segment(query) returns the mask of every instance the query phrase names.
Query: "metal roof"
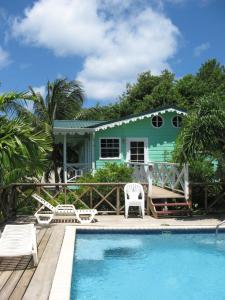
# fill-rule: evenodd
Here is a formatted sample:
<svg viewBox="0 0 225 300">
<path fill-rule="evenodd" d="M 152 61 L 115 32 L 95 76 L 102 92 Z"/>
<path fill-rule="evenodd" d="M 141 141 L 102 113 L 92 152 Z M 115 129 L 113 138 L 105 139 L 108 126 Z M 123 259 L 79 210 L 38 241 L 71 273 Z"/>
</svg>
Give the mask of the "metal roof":
<svg viewBox="0 0 225 300">
<path fill-rule="evenodd" d="M 60 128 L 67 129 L 73 129 L 84 128 L 88 128 L 94 126 L 102 124 L 100 123 L 105 123 L 105 121 L 89 120 L 55 120 L 53 124 L 54 129 Z"/>
<path fill-rule="evenodd" d="M 53 124 L 54 133 L 63 131 L 64 132 L 68 131 L 72 132 L 73 129 L 77 131 L 79 131 L 83 133 L 86 132 L 92 132 L 102 130 L 104 130 L 108 128 L 113 128 L 114 126 L 118 126 L 146 118 L 154 116 L 154 115 L 163 114 L 167 112 L 176 112 L 176 113 L 185 115 L 188 113 L 183 109 L 181 109 L 175 106 L 164 106 L 164 107 L 153 109 L 139 114 L 126 116 L 126 117 L 118 119 L 118 120 L 107 121 L 91 120 L 55 120 Z"/>
</svg>

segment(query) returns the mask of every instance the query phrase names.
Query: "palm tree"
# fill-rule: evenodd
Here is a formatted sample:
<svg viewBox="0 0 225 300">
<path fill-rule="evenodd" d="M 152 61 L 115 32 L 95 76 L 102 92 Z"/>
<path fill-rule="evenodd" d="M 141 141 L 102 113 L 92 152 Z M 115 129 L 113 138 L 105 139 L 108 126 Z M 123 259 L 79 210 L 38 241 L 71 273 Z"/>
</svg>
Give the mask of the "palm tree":
<svg viewBox="0 0 225 300">
<path fill-rule="evenodd" d="M 47 161 L 46 153 L 51 150 L 50 143 L 50 138 L 47 132 L 42 130 L 36 131 L 22 112 L 25 111 L 24 107 L 20 103 L 21 99 L 28 99 L 29 95 L 26 93 L 19 93 L 11 92 L 0 95 L 0 100 L 0 173 L 0 185 L 3 186 L 16 181 L 20 180 L 25 177 L 39 176 L 42 173 Z M 17 115 L 21 112 L 21 116 Z"/>
<path fill-rule="evenodd" d="M 14 182 L 19 182 L 33 178 L 37 178 L 41 176 L 48 162 L 46 154 L 51 150 L 51 140 L 49 134 L 43 130 L 37 131 L 31 124 L 29 114 L 21 103 L 21 99 L 33 99 L 26 93 L 19 93 L 11 92 L 0 95 L 0 210 L 1 214 L 0 217 L 7 218 L 10 213 L 15 213 L 15 204 L 10 184 Z"/>
<path fill-rule="evenodd" d="M 58 168 L 62 166 L 61 146 L 55 143 L 53 132 L 53 120 L 73 119 L 76 113 L 80 110 L 84 100 L 84 93 L 80 83 L 74 80 L 70 81 L 65 78 L 61 79 L 57 79 L 52 82 L 47 82 L 46 91 L 45 97 L 39 93 L 34 91 L 30 86 L 31 95 L 37 100 L 34 103 L 34 114 L 36 118 L 36 123 L 38 128 L 41 127 L 46 126 L 50 133 L 52 137 L 52 147 L 53 149 L 49 158 L 51 165 L 46 174 L 46 179 L 49 177 L 51 170 L 54 170 L 55 176 L 55 181 L 59 182 Z"/>
<path fill-rule="evenodd" d="M 184 122 L 182 131 L 178 139 L 175 151 L 175 155 L 181 162 L 197 160 L 203 158 L 207 159 L 212 158 L 218 162 L 218 173 L 221 180 L 225 180 L 225 173 L 224 169 L 225 165 L 225 101 L 219 95 L 212 95 L 210 96 L 206 96 L 200 99 L 195 106 L 195 108 L 189 113 Z"/>
</svg>

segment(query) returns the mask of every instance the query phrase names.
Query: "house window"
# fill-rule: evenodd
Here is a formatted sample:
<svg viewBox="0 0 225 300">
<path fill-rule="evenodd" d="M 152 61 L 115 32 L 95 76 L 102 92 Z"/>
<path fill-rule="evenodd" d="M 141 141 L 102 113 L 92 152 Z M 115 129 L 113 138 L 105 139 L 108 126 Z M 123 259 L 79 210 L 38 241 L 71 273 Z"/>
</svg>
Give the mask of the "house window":
<svg viewBox="0 0 225 300">
<path fill-rule="evenodd" d="M 157 128 L 161 127 L 163 124 L 163 118 L 160 116 L 153 116 L 152 119 L 152 125 Z"/>
<path fill-rule="evenodd" d="M 173 116 L 172 122 L 173 126 L 177 128 L 180 128 L 182 124 L 182 117 L 180 116 L 175 116 L 174 118 Z"/>
<path fill-rule="evenodd" d="M 131 162 L 144 163 L 144 147 L 145 149 L 144 141 L 131 141 L 130 144 L 130 160 Z"/>
<path fill-rule="evenodd" d="M 120 156 L 120 139 L 116 138 L 104 138 L 100 140 L 100 158 L 106 159 L 107 158 L 119 158 Z"/>
</svg>

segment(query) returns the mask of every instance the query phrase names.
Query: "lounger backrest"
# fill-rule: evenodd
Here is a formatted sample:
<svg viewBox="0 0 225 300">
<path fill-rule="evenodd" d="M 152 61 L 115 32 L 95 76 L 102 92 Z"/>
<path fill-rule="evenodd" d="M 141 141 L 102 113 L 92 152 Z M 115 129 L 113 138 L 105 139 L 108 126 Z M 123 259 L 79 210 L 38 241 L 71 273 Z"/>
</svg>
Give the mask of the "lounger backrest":
<svg viewBox="0 0 225 300">
<path fill-rule="evenodd" d="M 55 207 L 52 205 L 47 201 L 38 195 L 39 194 L 34 193 L 33 195 L 32 193 L 32 197 L 40 203 L 49 209 L 53 212 L 55 212 Z"/>
<path fill-rule="evenodd" d="M 142 185 L 138 183 L 129 183 L 125 185 L 124 189 L 125 197 L 128 195 L 130 199 L 134 197 L 137 199 L 138 199 L 138 195 L 139 197 L 140 193 L 143 200 L 144 193 Z"/>
<path fill-rule="evenodd" d="M 26 247 L 29 243 L 31 245 L 33 242 L 34 224 L 28 224 L 24 225 L 6 225 L 2 233 L 1 238 L 1 239 L 5 240 L 9 240 L 12 239 L 16 242 L 19 243 L 26 244 Z"/>
</svg>

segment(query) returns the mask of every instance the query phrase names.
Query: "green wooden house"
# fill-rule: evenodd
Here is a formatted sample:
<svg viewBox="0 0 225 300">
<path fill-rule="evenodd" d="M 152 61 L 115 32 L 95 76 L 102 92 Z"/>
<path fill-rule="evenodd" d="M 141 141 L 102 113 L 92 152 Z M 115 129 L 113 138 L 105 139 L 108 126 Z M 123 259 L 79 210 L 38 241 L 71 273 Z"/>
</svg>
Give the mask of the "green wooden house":
<svg viewBox="0 0 225 300">
<path fill-rule="evenodd" d="M 128 162 L 137 163 L 160 162 L 165 162 L 169 160 L 174 147 L 176 138 L 182 124 L 182 118 L 186 115 L 185 111 L 174 106 L 170 106 L 152 110 L 141 114 L 129 116 L 118 120 L 112 121 L 65 120 L 55 120 L 54 125 L 54 134 L 56 143 L 63 143 L 63 166 L 65 182 L 70 181 L 80 175 L 87 171 L 95 170 L 102 167 L 107 162 L 112 162 L 121 163 Z M 77 153 L 74 157 L 70 155 L 68 149 L 71 147 L 75 148 Z"/>
</svg>

